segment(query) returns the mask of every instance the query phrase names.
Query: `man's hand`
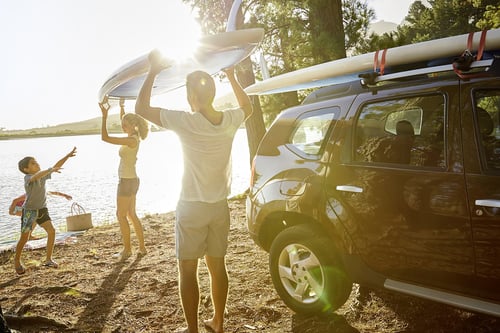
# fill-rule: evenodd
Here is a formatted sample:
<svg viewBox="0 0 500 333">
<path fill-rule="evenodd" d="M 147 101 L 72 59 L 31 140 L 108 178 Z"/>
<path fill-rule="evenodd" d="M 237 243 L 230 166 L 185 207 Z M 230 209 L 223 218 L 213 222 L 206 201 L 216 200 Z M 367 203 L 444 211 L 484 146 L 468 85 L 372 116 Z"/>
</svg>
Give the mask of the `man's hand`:
<svg viewBox="0 0 500 333">
<path fill-rule="evenodd" d="M 156 74 L 169 67 L 170 67 L 170 65 L 167 60 L 163 57 L 159 51 L 155 49 L 156 50 L 153 50 L 149 53 L 148 58 L 150 65 L 150 72 Z"/>
</svg>

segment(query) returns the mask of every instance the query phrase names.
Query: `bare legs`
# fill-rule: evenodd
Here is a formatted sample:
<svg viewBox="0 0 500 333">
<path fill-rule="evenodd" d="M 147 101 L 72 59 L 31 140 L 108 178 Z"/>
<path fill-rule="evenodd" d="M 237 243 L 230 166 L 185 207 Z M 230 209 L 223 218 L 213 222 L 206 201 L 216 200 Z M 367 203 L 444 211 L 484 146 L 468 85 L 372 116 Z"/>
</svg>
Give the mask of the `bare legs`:
<svg viewBox="0 0 500 333">
<path fill-rule="evenodd" d="M 117 196 L 117 218 L 119 223 L 122 239 L 123 244 L 122 259 L 125 259 L 132 254 L 131 243 L 131 236 L 130 231 L 129 220 L 131 221 L 135 232 L 138 239 L 139 247 L 139 251 L 141 254 L 145 254 L 146 250 L 144 241 L 143 228 L 139 218 L 137 217 L 135 208 L 136 200 L 136 196 Z"/>
<path fill-rule="evenodd" d="M 225 264 L 225 257 L 220 258 L 205 256 L 205 258 L 210 275 L 211 291 L 211 295 L 214 308 L 214 314 L 212 319 L 205 321 L 205 325 L 211 328 L 215 333 L 223 333 L 223 327 L 224 315 L 228 292 L 228 276 Z"/>
<path fill-rule="evenodd" d="M 56 263 L 52 261 L 52 257 L 55 241 L 55 230 L 50 220 L 49 220 L 39 225 L 46 231 L 47 235 L 46 255 L 46 259 L 45 263 L 52 263 L 48 266 L 53 267 L 57 267 Z M 23 249 L 27 242 L 30 238 L 33 229 L 28 232 L 21 233 L 20 238 L 16 246 L 14 262 L 15 268 L 18 274 L 24 274 L 24 268 L 21 262 L 21 257 Z"/>
<path fill-rule="evenodd" d="M 178 260 L 179 278 L 179 285 L 181 302 L 183 307 L 185 317 L 188 327 L 185 332 L 194 333 L 198 333 L 198 309 L 199 301 L 198 270 L 198 260 Z"/>
<path fill-rule="evenodd" d="M 14 262 L 15 269 L 18 274 L 22 274 L 25 272 L 23 267 L 21 263 L 21 257 L 22 251 L 30 236 L 31 232 L 26 232 L 21 234 L 20 238 L 16 246 Z"/>
<path fill-rule="evenodd" d="M 50 220 L 45 222 L 40 225 L 46 232 L 48 237 L 47 241 L 46 250 L 46 263 L 52 261 L 52 255 L 54 247 L 55 241 L 55 230 L 53 226 L 51 221 Z"/>
<path fill-rule="evenodd" d="M 186 333 L 198 333 L 198 311 L 199 301 L 198 270 L 198 260 L 179 260 L 178 264 L 179 270 L 179 279 L 180 295 L 185 317 L 188 327 Z M 204 325 L 208 327 L 213 331 L 217 333 L 223 333 L 223 328 L 224 314 L 228 292 L 228 277 L 224 257 L 220 258 L 205 256 L 205 258 L 210 275 L 211 291 L 211 295 L 214 308 L 214 314 L 213 318 L 204 322 Z"/>
<path fill-rule="evenodd" d="M 136 196 L 132 196 L 128 212 L 128 219 L 132 222 L 134 230 L 138 240 L 139 249 L 139 253 L 143 255 L 147 253 L 145 246 L 144 236 L 143 232 L 143 228 L 141 222 L 136 213 Z"/>
</svg>

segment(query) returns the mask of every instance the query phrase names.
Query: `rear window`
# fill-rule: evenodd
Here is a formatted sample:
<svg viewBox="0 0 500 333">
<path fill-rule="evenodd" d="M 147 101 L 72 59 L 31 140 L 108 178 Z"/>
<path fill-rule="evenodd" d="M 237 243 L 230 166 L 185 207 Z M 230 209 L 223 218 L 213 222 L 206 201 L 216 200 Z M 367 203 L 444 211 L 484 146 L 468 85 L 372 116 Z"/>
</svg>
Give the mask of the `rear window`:
<svg viewBox="0 0 500 333">
<path fill-rule="evenodd" d="M 444 131 L 445 125 L 445 100 L 444 95 L 432 95 L 411 97 L 380 101 L 364 105 L 358 114 L 355 127 L 354 154 L 355 161 L 366 163 L 387 163 L 408 166 L 445 168 L 445 135 Z"/>
</svg>

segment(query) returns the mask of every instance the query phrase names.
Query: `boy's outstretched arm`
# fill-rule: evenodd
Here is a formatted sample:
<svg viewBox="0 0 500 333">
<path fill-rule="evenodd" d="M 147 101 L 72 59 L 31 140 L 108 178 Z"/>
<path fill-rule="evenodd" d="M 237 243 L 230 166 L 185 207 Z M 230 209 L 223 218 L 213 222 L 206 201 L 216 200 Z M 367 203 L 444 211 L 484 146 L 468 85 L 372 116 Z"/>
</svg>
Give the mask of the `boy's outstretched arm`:
<svg viewBox="0 0 500 333">
<path fill-rule="evenodd" d="M 160 108 L 156 107 L 152 107 L 150 102 L 151 100 L 152 88 L 157 74 L 167 67 L 162 61 L 161 55 L 156 49 L 150 52 L 148 59 L 149 59 L 150 67 L 149 71 L 138 95 L 136 102 L 135 109 L 135 113 L 141 116 L 151 122 L 159 126 L 162 126 L 160 115 Z"/>
<path fill-rule="evenodd" d="M 76 147 L 73 147 L 73 149 L 56 163 L 52 168 L 53 170 L 51 171 L 55 171 L 57 172 L 62 166 L 70 157 L 74 157 L 76 154 Z"/>
<path fill-rule="evenodd" d="M 29 181 L 30 183 L 40 179 L 53 172 L 59 172 L 59 171 L 64 163 L 65 163 L 67 159 L 76 155 L 76 147 L 74 147 L 71 152 L 66 155 L 55 164 L 54 165 L 54 166 L 47 169 L 46 170 L 42 170 L 38 172 L 31 177 Z"/>
<path fill-rule="evenodd" d="M 38 180 L 53 172 L 61 172 L 58 170 L 60 170 L 62 166 L 66 161 L 67 159 L 76 155 L 76 147 L 74 147 L 71 152 L 66 155 L 55 164 L 51 167 L 45 170 L 41 170 L 32 176 L 29 181 L 30 183 Z"/>
<path fill-rule="evenodd" d="M 237 99 L 239 106 L 244 111 L 246 120 L 253 112 L 253 107 L 251 101 L 249 97 L 243 89 L 238 81 L 236 80 L 233 67 L 224 69 L 224 70 L 231 84 L 234 93 Z"/>
</svg>

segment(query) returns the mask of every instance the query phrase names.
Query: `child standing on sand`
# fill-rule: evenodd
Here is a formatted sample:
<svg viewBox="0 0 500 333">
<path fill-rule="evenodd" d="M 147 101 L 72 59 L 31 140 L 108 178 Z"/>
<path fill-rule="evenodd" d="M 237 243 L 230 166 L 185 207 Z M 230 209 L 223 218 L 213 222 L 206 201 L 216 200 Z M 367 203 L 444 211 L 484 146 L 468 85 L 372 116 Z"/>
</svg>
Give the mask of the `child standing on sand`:
<svg viewBox="0 0 500 333">
<path fill-rule="evenodd" d="M 60 172 L 62 166 L 69 158 L 76 155 L 76 147 L 61 159 L 52 167 L 45 170 L 41 170 L 40 166 L 34 157 L 28 156 L 19 161 L 18 166 L 20 171 L 25 174 L 24 181 L 26 197 L 22 210 L 22 214 L 21 235 L 16 247 L 14 263 L 17 274 L 24 274 L 26 270 L 21 261 L 21 256 L 24 246 L 28 240 L 35 222 L 47 231 L 46 259 L 43 265 L 49 267 L 57 268 L 58 264 L 51 259 L 55 241 L 55 230 L 52 224 L 46 204 L 46 191 L 45 186 L 46 180 L 51 179 L 52 172 Z"/>
</svg>

